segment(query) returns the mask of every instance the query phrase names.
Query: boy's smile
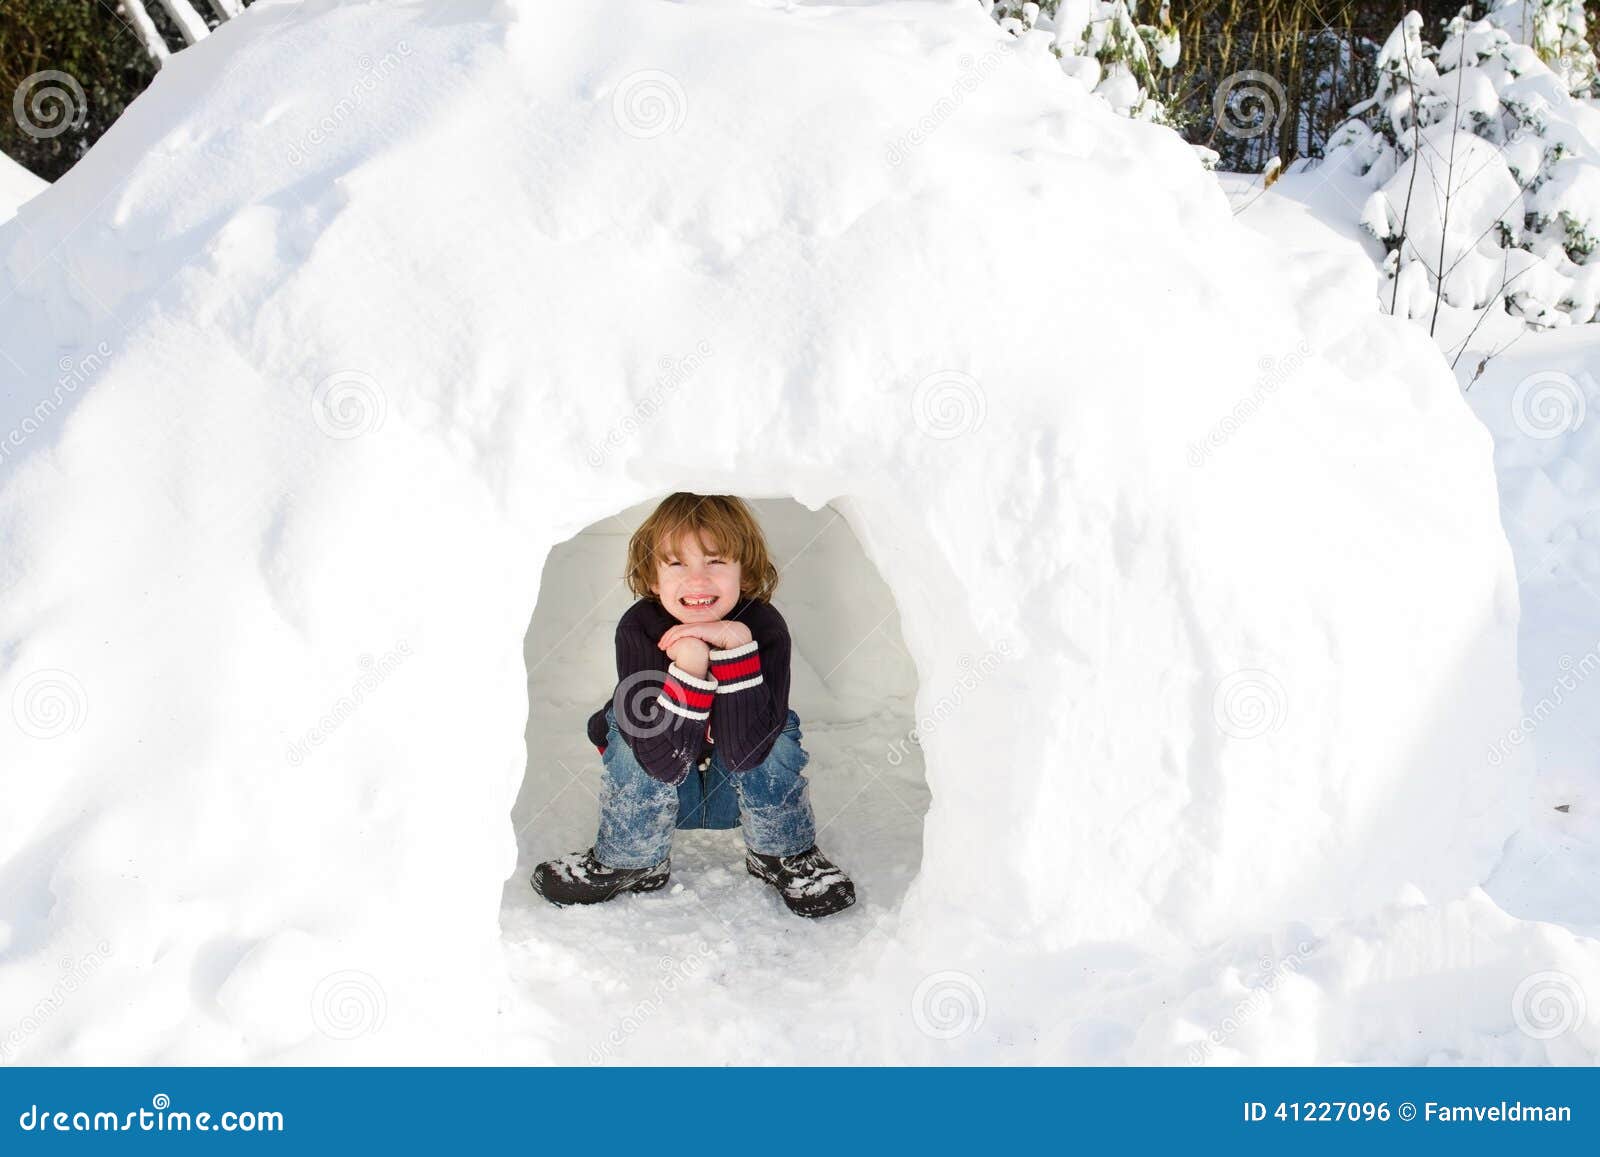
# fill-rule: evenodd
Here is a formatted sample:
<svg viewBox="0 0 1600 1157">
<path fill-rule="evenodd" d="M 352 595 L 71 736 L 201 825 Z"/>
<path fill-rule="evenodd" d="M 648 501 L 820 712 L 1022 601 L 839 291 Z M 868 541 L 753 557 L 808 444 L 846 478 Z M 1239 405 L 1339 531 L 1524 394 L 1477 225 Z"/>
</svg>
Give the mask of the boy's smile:
<svg viewBox="0 0 1600 1157">
<path fill-rule="evenodd" d="M 737 560 L 726 558 L 717 551 L 715 544 L 703 544 L 696 535 L 684 533 L 675 548 L 657 561 L 655 591 L 663 606 L 681 623 L 717 622 L 731 611 L 740 594 L 741 566 Z"/>
</svg>

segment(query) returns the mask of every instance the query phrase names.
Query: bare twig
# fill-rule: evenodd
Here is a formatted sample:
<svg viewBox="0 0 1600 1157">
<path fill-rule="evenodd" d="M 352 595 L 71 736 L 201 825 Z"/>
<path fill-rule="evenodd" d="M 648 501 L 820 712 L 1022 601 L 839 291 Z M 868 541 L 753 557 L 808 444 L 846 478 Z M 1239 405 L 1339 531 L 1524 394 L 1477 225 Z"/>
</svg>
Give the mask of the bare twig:
<svg viewBox="0 0 1600 1157">
<path fill-rule="evenodd" d="M 1466 43 L 1463 31 L 1460 58 L 1457 65 L 1458 81 L 1455 103 L 1450 115 L 1452 123 L 1450 155 L 1446 178 L 1438 267 L 1443 271 L 1448 228 L 1448 220 L 1452 196 L 1451 187 L 1456 139 L 1459 132 L 1460 100 L 1465 70 Z M 1434 308 L 1429 331 L 1431 338 L 1436 328 L 1444 281 L 1443 275 L 1437 281 Z"/>
<path fill-rule="evenodd" d="M 1406 201 L 1402 214 L 1397 250 L 1395 279 L 1391 300 L 1390 316 L 1394 316 L 1397 308 L 1398 289 L 1406 239 L 1410 207 L 1418 169 L 1421 162 L 1420 109 L 1411 64 L 1409 34 L 1402 32 L 1402 53 L 1406 68 L 1409 94 L 1411 98 L 1411 109 L 1414 137 L 1412 160 L 1413 169 L 1408 186 Z"/>
<path fill-rule="evenodd" d="M 1509 249 L 1505 256 L 1501 283 L 1495 292 L 1489 305 L 1485 307 L 1471 329 L 1462 341 L 1461 346 L 1452 360 L 1451 365 L 1452 372 L 1468 347 L 1472 338 L 1495 304 L 1503 304 L 1505 291 L 1511 283 L 1528 271 L 1533 266 L 1527 266 L 1516 275 L 1507 278 L 1504 273 L 1509 267 Z M 1526 325 L 1514 338 L 1498 349 L 1492 351 L 1480 360 L 1472 378 L 1463 389 L 1464 393 L 1468 391 L 1482 373 L 1489 360 L 1507 348 L 1528 331 Z"/>
</svg>

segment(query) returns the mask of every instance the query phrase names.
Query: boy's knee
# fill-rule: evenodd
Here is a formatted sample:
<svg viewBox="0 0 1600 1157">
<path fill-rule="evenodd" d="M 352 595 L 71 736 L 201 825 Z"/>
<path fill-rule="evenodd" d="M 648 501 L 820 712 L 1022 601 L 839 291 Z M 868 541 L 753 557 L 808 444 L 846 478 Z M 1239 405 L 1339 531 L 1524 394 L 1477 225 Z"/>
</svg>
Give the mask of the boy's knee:
<svg viewBox="0 0 1600 1157">
<path fill-rule="evenodd" d="M 615 741 L 601 757 L 605 771 L 605 781 L 626 786 L 638 794 L 651 794 L 676 793 L 676 784 L 656 778 L 638 761 L 624 741 Z"/>
<path fill-rule="evenodd" d="M 790 726 L 784 729 L 775 739 L 771 747 L 760 762 L 738 775 L 755 775 L 768 778 L 781 778 L 798 775 L 809 762 L 810 756 L 800 742 L 798 728 Z"/>
</svg>

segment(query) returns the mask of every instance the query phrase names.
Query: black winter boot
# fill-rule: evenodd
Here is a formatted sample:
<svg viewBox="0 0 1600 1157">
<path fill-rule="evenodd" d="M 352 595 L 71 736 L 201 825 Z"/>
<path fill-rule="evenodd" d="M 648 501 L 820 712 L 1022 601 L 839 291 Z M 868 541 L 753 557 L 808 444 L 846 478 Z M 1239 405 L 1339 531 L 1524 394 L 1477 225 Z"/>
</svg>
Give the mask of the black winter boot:
<svg viewBox="0 0 1600 1157">
<path fill-rule="evenodd" d="M 805 917 L 821 917 L 847 908 L 855 902 L 854 885 L 845 872 L 832 862 L 814 845 L 805 851 L 789 856 L 766 856 L 746 848 L 746 871 L 777 888 L 790 911 Z"/>
<path fill-rule="evenodd" d="M 624 892 L 647 892 L 659 889 L 667 883 L 670 871 L 670 856 L 650 868 L 611 868 L 597 860 L 592 847 L 586 851 L 570 853 L 538 865 L 531 876 L 532 887 L 546 899 L 559 906 L 605 902 Z"/>
</svg>

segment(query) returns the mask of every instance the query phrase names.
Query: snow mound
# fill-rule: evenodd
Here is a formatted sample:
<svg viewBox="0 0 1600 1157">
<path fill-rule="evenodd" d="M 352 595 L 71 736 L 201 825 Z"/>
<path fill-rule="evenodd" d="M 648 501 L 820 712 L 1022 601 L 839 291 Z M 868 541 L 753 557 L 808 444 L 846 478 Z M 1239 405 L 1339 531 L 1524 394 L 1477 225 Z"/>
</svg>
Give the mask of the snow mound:
<svg viewBox="0 0 1600 1157">
<path fill-rule="evenodd" d="M 1359 918 L 1412 887 L 1447 900 L 1483 880 L 1528 807 L 1526 755 L 1489 756 L 1517 718 L 1516 587 L 1496 508 L 1489 442 L 1423 333 L 1374 313 L 1368 288 L 1287 266 L 1269 243 L 1234 225 L 1223 195 L 1176 134 L 1108 114 L 1039 45 L 1013 41 L 968 0 L 840 6 L 622 0 L 608 8 L 504 2 L 354 4 L 261 2 L 173 60 L 84 160 L 0 234 L 0 397 L 0 687 L 14 724 L 1 730 L 0 1019 L 14 1056 L 74 1061 L 493 1059 L 499 1009 L 522 1014 L 534 1039 L 558 1031 L 557 997 L 508 985 L 498 909 L 518 852 L 509 817 L 527 760 L 525 639 L 548 550 L 590 524 L 675 488 L 849 504 L 851 529 L 893 593 L 919 680 L 916 713 L 930 794 L 922 866 L 902 905 L 846 965 L 880 997 L 861 1003 L 859 1037 L 820 1038 L 834 1061 L 867 1049 L 956 960 L 1044 960 L 1118 938 L 1181 954 L 1281 921 Z M 93 975 L 40 1017 L 63 962 L 93 955 Z M 795 1007 L 771 1001 L 745 1009 L 741 1027 L 795 1023 Z M 993 1024 L 1022 1022 L 992 989 Z"/>
</svg>

